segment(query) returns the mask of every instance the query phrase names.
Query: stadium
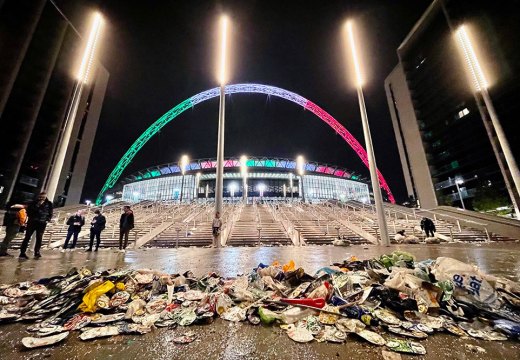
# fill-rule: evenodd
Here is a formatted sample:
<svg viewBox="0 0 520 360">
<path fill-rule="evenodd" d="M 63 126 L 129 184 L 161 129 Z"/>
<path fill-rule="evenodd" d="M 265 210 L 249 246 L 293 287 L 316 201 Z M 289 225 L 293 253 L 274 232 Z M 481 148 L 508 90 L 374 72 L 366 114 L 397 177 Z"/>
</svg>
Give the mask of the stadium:
<svg viewBox="0 0 520 360">
<path fill-rule="evenodd" d="M 246 199 L 250 202 L 256 199 L 265 200 L 303 200 L 310 202 L 333 200 L 346 201 L 353 200 L 363 203 L 370 203 L 370 197 L 368 181 L 360 175 L 346 169 L 331 165 L 313 162 L 306 162 L 300 175 L 295 160 L 269 157 L 225 158 L 224 165 L 224 198 L 228 203 Z M 127 176 L 116 186 L 117 192 L 115 197 L 131 203 L 147 200 L 160 201 L 169 201 L 173 200 L 185 202 L 202 201 L 211 201 L 215 199 L 216 159 L 199 159 L 184 164 L 168 163 L 150 167 Z"/>
</svg>

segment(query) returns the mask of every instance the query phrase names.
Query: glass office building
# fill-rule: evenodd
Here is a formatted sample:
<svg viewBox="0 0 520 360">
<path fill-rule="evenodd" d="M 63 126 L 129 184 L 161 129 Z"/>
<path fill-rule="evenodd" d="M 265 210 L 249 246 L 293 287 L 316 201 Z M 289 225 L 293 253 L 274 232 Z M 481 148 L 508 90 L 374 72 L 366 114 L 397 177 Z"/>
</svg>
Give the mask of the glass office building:
<svg viewBox="0 0 520 360">
<path fill-rule="evenodd" d="M 518 99 L 519 84 L 518 17 L 520 10 L 516 2 L 501 2 L 499 7 L 496 2 L 460 0 L 435 0 L 396 50 L 400 61 L 384 82 L 409 196 L 419 199 L 423 207 L 430 208 L 440 205 L 464 205 L 471 209 L 475 200 L 483 199 L 490 191 L 497 196 L 507 196 L 504 179 L 497 160 L 503 154 L 495 155 L 492 145 L 496 134 L 488 135 L 482 115 L 486 110 L 479 95 L 475 95 L 466 75 L 465 65 L 454 37 L 455 30 L 463 24 L 472 32 L 480 59 L 490 83 L 489 92 L 517 161 L 520 149 L 520 133 L 515 129 L 520 106 Z M 460 194 L 457 189 L 456 180 L 460 185 Z"/>
</svg>

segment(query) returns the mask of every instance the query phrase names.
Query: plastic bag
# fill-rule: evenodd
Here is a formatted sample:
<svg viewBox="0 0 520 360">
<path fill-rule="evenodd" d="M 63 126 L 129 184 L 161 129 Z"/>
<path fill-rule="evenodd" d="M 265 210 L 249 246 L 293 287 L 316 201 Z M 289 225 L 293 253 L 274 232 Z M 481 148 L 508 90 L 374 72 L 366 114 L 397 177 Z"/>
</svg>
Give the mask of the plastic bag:
<svg viewBox="0 0 520 360">
<path fill-rule="evenodd" d="M 455 287 L 453 295 L 456 299 L 459 298 L 466 299 L 471 302 L 475 302 L 485 303 L 491 306 L 495 305 L 499 306 L 497 295 L 494 288 L 487 280 L 483 274 L 474 266 L 452 258 L 444 257 L 439 257 L 433 267 L 432 272 L 438 281 L 443 281 L 450 280 L 454 283 Z"/>
<path fill-rule="evenodd" d="M 286 264 L 282 266 L 282 270 L 285 272 L 294 271 L 295 269 L 295 262 L 292 260 L 290 260 L 289 263 Z"/>
<path fill-rule="evenodd" d="M 80 304 L 79 309 L 84 312 L 95 312 L 97 309 L 96 302 L 99 297 L 104 294 L 113 289 L 116 286 L 110 281 L 106 281 L 98 286 L 93 288 L 84 295 L 82 304 Z"/>
<path fill-rule="evenodd" d="M 385 281 L 384 286 L 406 293 L 409 295 L 411 295 L 413 291 L 421 288 L 423 280 L 419 278 L 414 275 L 414 270 L 401 268 L 397 268 L 392 270 L 390 277 Z"/>
</svg>

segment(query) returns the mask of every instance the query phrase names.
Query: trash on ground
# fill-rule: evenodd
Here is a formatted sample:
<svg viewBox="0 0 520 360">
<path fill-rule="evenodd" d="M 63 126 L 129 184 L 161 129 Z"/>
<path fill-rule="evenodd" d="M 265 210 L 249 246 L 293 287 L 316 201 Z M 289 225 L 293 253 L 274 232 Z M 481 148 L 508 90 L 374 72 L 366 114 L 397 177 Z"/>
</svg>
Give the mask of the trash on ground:
<svg viewBox="0 0 520 360">
<path fill-rule="evenodd" d="M 64 341 L 72 331 L 78 333 L 81 341 L 126 334 L 144 335 L 157 328 L 180 329 L 194 324 L 209 325 L 217 318 L 232 322 L 245 322 L 253 326 L 279 326 L 290 339 L 298 343 L 313 342 L 342 343 L 347 340 L 364 341 L 377 346 L 386 346 L 382 352 L 384 359 L 400 359 L 397 353 L 426 354 L 426 348 L 419 342 L 438 332 L 485 341 L 520 340 L 520 285 L 509 280 L 484 274 L 476 266 L 446 257 L 418 262 L 411 253 L 396 251 L 374 259 L 362 260 L 352 256 L 343 262 L 321 267 L 313 276 L 291 261 L 286 264 L 275 262 L 270 265 L 261 264 L 244 275 L 226 279 L 213 272 L 197 279 L 190 271 L 183 274 L 169 274 L 154 270 L 107 270 L 93 273 L 87 269 L 73 269 L 66 274 L 31 282 L 0 285 L 0 324 L 19 322 L 29 323 L 27 330 L 31 335 L 22 339 L 23 347 L 34 348 L 53 345 Z M 171 338 L 174 344 L 190 344 L 198 338 L 196 331 L 182 331 Z M 486 350 L 466 343 L 467 350 L 478 352 Z"/>
</svg>

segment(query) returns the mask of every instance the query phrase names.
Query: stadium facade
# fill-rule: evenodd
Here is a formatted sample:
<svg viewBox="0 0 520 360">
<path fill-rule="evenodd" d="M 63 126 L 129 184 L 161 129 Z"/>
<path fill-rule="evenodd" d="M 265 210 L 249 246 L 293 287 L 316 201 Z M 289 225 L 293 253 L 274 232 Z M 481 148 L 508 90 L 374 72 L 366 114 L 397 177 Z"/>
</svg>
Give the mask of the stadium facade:
<svg viewBox="0 0 520 360">
<path fill-rule="evenodd" d="M 296 161 L 289 159 L 260 157 L 250 158 L 243 165 L 239 158 L 229 158 L 225 160 L 224 177 L 224 196 L 228 201 L 239 200 L 243 197 L 244 185 L 244 169 L 246 169 L 245 182 L 246 196 L 250 199 L 280 200 L 287 199 L 304 199 L 311 202 L 335 199 L 340 201 L 355 200 L 365 203 L 370 203 L 370 194 L 368 181 L 359 175 L 340 167 L 312 162 L 305 162 L 305 171 L 303 176 L 297 175 Z M 121 198 L 126 201 L 135 202 L 146 200 L 163 201 L 181 201 L 186 202 L 212 200 L 215 196 L 216 159 L 201 159 L 192 161 L 185 167 L 185 175 L 182 175 L 181 168 L 178 163 L 169 163 L 151 167 L 134 173 L 122 180 L 117 188 L 122 189 Z"/>
</svg>

